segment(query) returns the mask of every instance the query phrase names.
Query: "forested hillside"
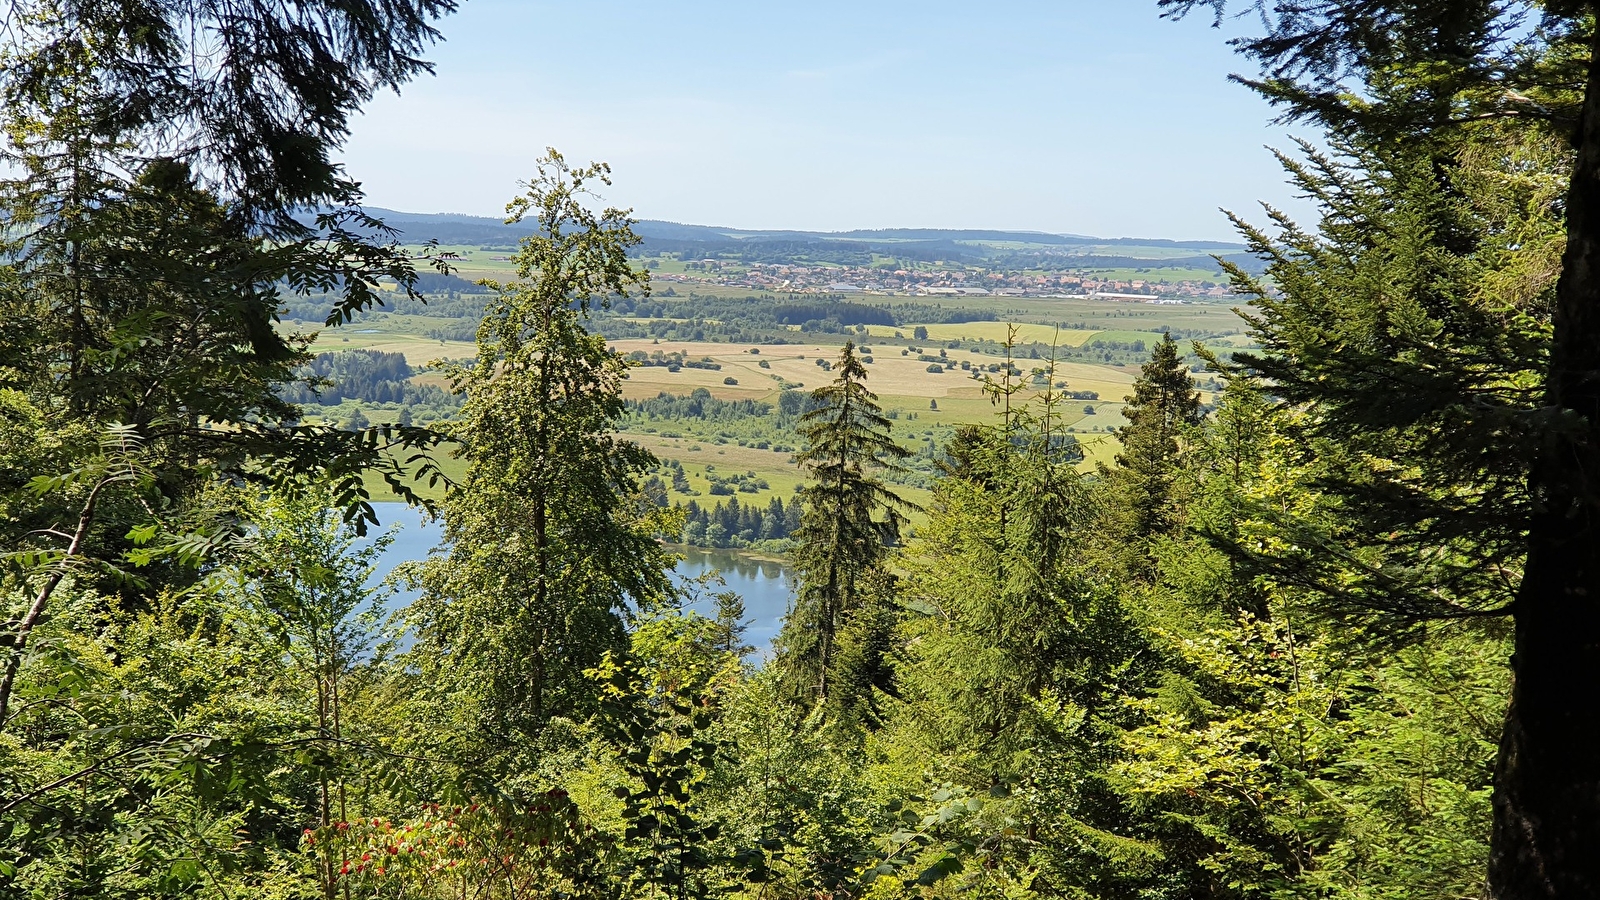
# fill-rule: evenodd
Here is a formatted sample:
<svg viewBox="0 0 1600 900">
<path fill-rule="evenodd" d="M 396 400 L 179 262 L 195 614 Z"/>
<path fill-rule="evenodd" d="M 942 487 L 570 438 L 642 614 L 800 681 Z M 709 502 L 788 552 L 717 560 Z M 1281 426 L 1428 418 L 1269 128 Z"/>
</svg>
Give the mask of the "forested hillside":
<svg viewBox="0 0 1600 900">
<path fill-rule="evenodd" d="M 0 598 L 0 896 L 24 898 L 596 898 L 1103 898 L 1107 900 L 1581 899 L 1600 895 L 1600 430 L 1600 40 L 1591 3 L 1240 3 L 1267 32 L 1237 45 L 1262 71 L 1246 83 L 1321 136 L 1280 160 L 1318 215 L 1301 223 L 1273 210 L 1234 219 L 1253 265 L 1222 259 L 1249 333 L 1239 342 L 1220 308 L 1127 309 L 1004 299 L 1038 320 L 992 321 L 955 304 L 795 296 L 659 298 L 630 211 L 606 206 L 611 169 L 546 152 L 507 211 L 521 237 L 499 277 L 468 285 L 439 247 L 415 247 L 368 214 L 337 155 L 363 103 L 421 73 L 448 0 L 241 5 L 216 2 L 25 3 L 12 7 L 0 69 L 6 255 L 0 271 Z M 764 666 L 751 665 L 743 600 L 715 580 L 674 578 L 673 542 L 782 551 L 797 575 L 796 599 Z M 446 545 L 380 584 L 376 500 L 410 501 L 440 517 Z M 428 300 L 451 331 L 386 351 L 377 328 Z M 1232 14 L 1224 0 L 1158 0 L 1167 14 Z M 1158 314 L 1191 326 L 1116 331 L 1106 318 L 1152 325 Z M 384 614 L 401 583 L 419 598 Z M 912 232 L 846 238 L 943 241 Z"/>
</svg>

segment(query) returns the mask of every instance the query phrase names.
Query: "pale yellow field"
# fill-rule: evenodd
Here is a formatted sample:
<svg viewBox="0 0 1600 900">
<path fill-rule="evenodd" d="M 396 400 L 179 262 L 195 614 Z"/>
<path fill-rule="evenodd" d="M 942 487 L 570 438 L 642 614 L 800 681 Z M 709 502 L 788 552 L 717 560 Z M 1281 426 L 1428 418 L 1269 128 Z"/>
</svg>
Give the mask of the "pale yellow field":
<svg viewBox="0 0 1600 900">
<path fill-rule="evenodd" d="M 329 329 L 321 332 L 313 347 L 314 352 L 321 353 L 343 350 L 366 349 L 404 354 L 408 364 L 414 367 L 421 367 L 434 360 L 470 358 L 477 354 L 475 343 L 460 341 L 441 341 L 419 336 L 399 335 L 388 333 L 363 332 L 358 330 Z"/>
<path fill-rule="evenodd" d="M 625 354 L 636 350 L 682 354 L 689 360 L 711 359 L 722 367 L 718 370 L 682 368 L 674 374 L 663 367 L 631 367 L 622 388 L 627 398 L 650 398 L 663 391 L 683 395 L 703 386 L 718 398 L 774 402 L 783 382 L 812 390 L 832 380 L 833 374 L 816 365 L 818 359 L 836 362 L 842 343 L 748 345 L 702 342 L 662 342 L 641 339 L 612 342 L 615 349 Z M 992 421 L 998 412 L 980 379 L 958 368 L 963 359 L 980 368 L 1000 361 L 998 357 L 961 350 L 947 350 L 944 373 L 928 373 L 928 362 L 901 354 L 901 344 L 877 344 L 865 339 L 875 361 L 868 366 L 868 387 L 879 396 L 884 409 L 895 413 L 894 435 L 913 446 L 933 434 L 928 428 Z M 723 498 L 709 497 L 706 465 L 715 466 L 720 474 L 754 471 L 770 483 L 759 495 L 740 495 L 741 502 L 766 502 L 772 496 L 789 497 L 801 477 L 789 454 L 689 438 L 671 438 L 654 434 L 628 435 L 663 458 L 681 460 L 702 504 Z M 1098 392 L 1098 401 L 1063 401 L 1055 413 L 1074 429 L 1086 456 L 1085 469 L 1110 460 L 1118 445 L 1108 430 L 1126 424 L 1120 410 L 1135 378 L 1135 371 L 1081 363 L 1060 363 L 1054 377 L 1069 390 Z M 434 359 L 471 357 L 476 345 L 388 333 L 332 330 L 323 333 L 316 350 L 373 349 L 403 353 L 411 364 L 419 367 Z M 969 325 L 930 326 L 930 339 L 934 329 L 966 329 L 969 338 L 975 325 L 986 337 L 1004 323 L 973 323 Z M 1025 372 L 1045 365 L 1044 361 L 1018 358 L 1013 363 Z M 1039 331 L 1045 340 L 1055 334 L 1055 328 L 1033 325 L 1022 327 Z M 926 492 L 907 489 L 908 500 L 926 501 Z M 1079 339 L 1096 332 L 1062 332 L 1063 338 Z M 1032 391 L 1013 397 L 1013 403 L 1027 403 Z M 425 375 L 426 380 L 439 381 L 440 375 Z"/>
<path fill-rule="evenodd" d="M 682 368 L 674 374 L 663 367 L 637 367 L 630 369 L 623 393 L 630 398 L 650 397 L 663 390 L 682 394 L 703 386 L 722 399 L 766 399 L 780 391 L 780 379 L 812 389 L 830 381 L 833 375 L 815 364 L 817 359 L 836 361 L 841 348 L 839 344 L 740 345 L 704 342 L 653 342 L 641 339 L 616 341 L 612 345 L 621 352 L 644 351 L 678 352 L 695 361 L 707 357 L 722 366 L 721 370 Z M 958 367 L 963 359 L 981 367 L 1000 361 L 996 357 L 963 350 L 946 350 L 948 363 L 945 373 L 928 373 L 927 362 L 901 355 L 901 346 L 885 345 L 872 348 L 874 362 L 868 366 L 870 389 L 886 397 L 934 398 L 978 397 L 980 383 Z M 317 351 L 368 349 L 402 353 L 411 365 L 419 367 L 440 358 L 468 358 L 476 354 L 475 344 L 462 341 L 440 341 L 418 336 L 327 329 L 314 346 Z M 1068 389 L 1096 391 L 1104 401 L 1121 401 L 1135 377 L 1116 368 L 1078 363 L 1057 363 L 1055 380 L 1067 382 Z M 1017 358 L 1014 365 L 1025 371 L 1044 365 L 1042 361 Z M 738 385 L 723 384 L 726 377 L 736 378 Z M 766 361 L 771 368 L 761 369 L 759 362 Z M 752 346 L 761 353 L 750 354 Z"/>
<path fill-rule="evenodd" d="M 749 354 L 751 346 L 710 343 L 664 342 L 657 344 L 642 339 L 617 341 L 612 345 L 625 354 L 636 350 L 683 353 L 689 359 L 709 358 L 722 366 L 721 371 L 683 368 L 674 374 L 663 367 L 638 367 L 631 369 L 623 391 L 629 398 L 650 397 L 664 390 L 682 394 L 702 386 L 721 399 L 766 399 L 780 390 L 779 378 L 814 389 L 832 379 L 832 374 L 816 365 L 816 359 L 837 360 L 840 345 L 758 345 L 759 354 Z M 902 348 L 887 345 L 873 348 L 873 363 L 868 366 L 868 387 L 882 396 L 932 399 L 981 397 L 981 383 L 959 367 L 961 360 L 984 366 L 1000 361 L 996 357 L 963 350 L 946 351 L 949 364 L 943 373 L 928 373 L 928 363 L 900 353 Z M 1104 401 L 1122 401 L 1135 377 L 1117 369 L 1078 363 L 1061 363 L 1056 366 L 1056 381 L 1066 381 L 1068 389 L 1096 391 Z M 1041 361 L 1022 359 L 1014 363 L 1025 372 L 1045 364 Z M 723 384 L 726 377 L 736 378 L 738 385 Z M 766 361 L 771 368 L 761 369 L 759 362 Z"/>
<path fill-rule="evenodd" d="M 1076 347 L 1081 346 L 1096 335 L 1100 331 L 1058 329 L 1054 326 L 1039 324 L 988 321 L 952 324 L 932 324 L 921 326 L 927 328 L 929 341 L 972 340 L 990 340 L 1004 343 L 1012 328 L 1016 328 L 1016 338 L 1019 343 L 1042 343 Z M 917 325 L 898 326 L 868 325 L 869 333 L 875 337 L 892 337 L 897 331 L 906 339 L 910 339 Z"/>
</svg>

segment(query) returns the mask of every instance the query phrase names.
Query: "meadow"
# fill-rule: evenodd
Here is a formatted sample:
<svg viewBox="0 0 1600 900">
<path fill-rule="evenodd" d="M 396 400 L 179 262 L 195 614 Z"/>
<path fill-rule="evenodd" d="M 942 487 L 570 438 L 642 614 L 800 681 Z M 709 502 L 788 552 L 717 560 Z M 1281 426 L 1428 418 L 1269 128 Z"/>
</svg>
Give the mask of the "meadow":
<svg viewBox="0 0 1600 900">
<path fill-rule="evenodd" d="M 609 341 L 619 353 L 636 358 L 622 385 L 625 400 L 646 401 L 664 394 L 683 398 L 701 389 L 717 400 L 776 404 L 785 390 L 811 391 L 832 379 L 831 367 L 848 339 L 868 362 L 868 385 L 892 420 L 895 437 L 915 454 L 899 488 L 914 502 L 923 502 L 944 446 L 959 426 L 994 422 L 999 413 L 985 384 L 1003 376 L 1005 340 L 1016 342 L 1012 363 L 1029 390 L 1012 402 L 1026 403 L 1046 386 L 1081 398 L 1060 403 L 1055 412 L 1082 449 L 1086 471 L 1110 460 L 1118 449 L 1113 431 L 1127 423 L 1121 413 L 1141 360 L 1167 329 L 1191 337 L 1224 351 L 1251 344 L 1238 313 L 1222 304 L 1153 305 L 1072 298 L 962 297 L 914 298 L 937 313 L 959 311 L 993 320 L 965 322 L 903 322 L 807 333 L 798 326 L 781 327 L 766 340 L 746 343 L 629 337 Z M 739 494 L 742 503 L 791 497 L 802 477 L 792 458 L 799 442 L 790 425 L 778 428 L 775 414 L 734 423 L 628 416 L 622 430 L 657 455 L 665 466 L 656 473 L 669 479 L 671 467 L 680 467 L 690 489 L 670 496 L 675 502 L 717 503 L 710 490 L 714 480 L 742 474 L 760 490 Z M 443 375 L 425 368 L 432 361 L 469 359 L 477 352 L 473 342 L 429 336 L 463 320 L 439 316 L 428 305 L 402 304 L 368 313 L 352 325 L 320 332 L 314 351 L 367 350 L 401 354 L 415 370 L 414 382 L 445 386 Z M 506 277 L 511 270 L 506 251 L 455 246 L 463 276 Z M 594 326 L 605 334 L 608 322 L 625 323 L 636 330 L 657 323 L 690 324 L 686 316 L 598 316 Z M 390 404 L 363 409 L 369 421 L 396 422 L 401 412 Z M 862 294 L 849 297 L 854 303 L 883 306 L 907 301 Z M 1053 364 L 1054 377 L 1045 382 L 1040 374 L 1056 351 L 1069 355 Z M 441 465 L 453 479 L 463 473 L 461 461 L 446 458 Z M 1201 374 L 1202 398 L 1210 403 L 1215 383 Z M 325 413 L 342 421 L 351 412 L 348 402 Z M 728 297 L 750 298 L 748 289 L 725 288 Z M 1102 361 L 1096 347 L 1124 347 Z M 656 296 L 673 312 L 676 298 L 663 298 L 658 281 Z M 638 364 L 638 357 L 654 358 L 658 364 Z M 701 297 L 716 286 L 695 287 Z"/>
</svg>

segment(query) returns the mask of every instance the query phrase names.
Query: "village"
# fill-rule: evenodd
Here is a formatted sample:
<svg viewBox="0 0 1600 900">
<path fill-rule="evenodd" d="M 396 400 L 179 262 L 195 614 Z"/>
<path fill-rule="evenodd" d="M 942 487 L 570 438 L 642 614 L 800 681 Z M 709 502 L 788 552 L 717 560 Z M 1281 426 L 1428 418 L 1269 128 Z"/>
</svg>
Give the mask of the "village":
<svg viewBox="0 0 1600 900">
<path fill-rule="evenodd" d="M 881 266 L 859 266 L 746 263 L 706 259 L 683 263 L 683 272 L 653 272 L 653 279 L 663 283 L 706 284 L 766 291 L 808 294 L 861 294 L 891 296 L 1000 296 L 1054 298 L 1098 299 L 1112 302 L 1178 303 L 1200 300 L 1222 300 L 1234 295 L 1219 273 L 1217 280 L 1167 281 L 1108 277 L 1091 271 L 1040 272 L 1009 272 L 970 267 L 961 270 L 939 269 L 888 268 Z"/>
</svg>

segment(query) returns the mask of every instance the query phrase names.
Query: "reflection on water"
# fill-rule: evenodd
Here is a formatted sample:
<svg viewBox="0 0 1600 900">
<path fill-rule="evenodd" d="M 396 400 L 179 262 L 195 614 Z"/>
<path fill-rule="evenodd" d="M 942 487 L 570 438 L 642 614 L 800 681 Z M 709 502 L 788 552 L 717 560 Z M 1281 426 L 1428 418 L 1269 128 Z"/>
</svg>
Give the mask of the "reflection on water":
<svg viewBox="0 0 1600 900">
<path fill-rule="evenodd" d="M 713 570 L 720 572 L 728 588 L 744 598 L 747 624 L 746 643 L 756 648 L 751 660 L 758 663 L 770 655 L 772 643 L 794 598 L 789 569 L 780 562 L 743 555 L 734 551 L 672 546 L 670 550 L 681 557 L 675 572 L 682 582 L 693 579 Z M 427 522 L 419 511 L 400 503 L 375 503 L 374 507 L 383 526 L 373 533 L 385 533 L 394 525 L 400 526 L 393 542 L 383 556 L 374 580 L 379 581 L 402 562 L 425 559 L 443 543 L 443 531 L 440 522 Z M 416 599 L 416 593 L 401 590 L 388 597 L 387 608 L 397 609 Z M 716 615 L 709 595 L 689 607 L 707 616 Z"/>
<path fill-rule="evenodd" d="M 682 557 L 675 570 L 680 578 L 691 579 L 713 570 L 720 572 L 727 587 L 744 597 L 747 626 L 746 643 L 756 648 L 751 661 L 760 662 L 770 656 L 772 643 L 793 601 L 793 588 L 788 567 L 776 561 L 751 557 L 732 551 L 673 546 L 671 550 Z M 703 614 L 714 617 L 716 610 L 708 598 L 690 607 Z"/>
</svg>

